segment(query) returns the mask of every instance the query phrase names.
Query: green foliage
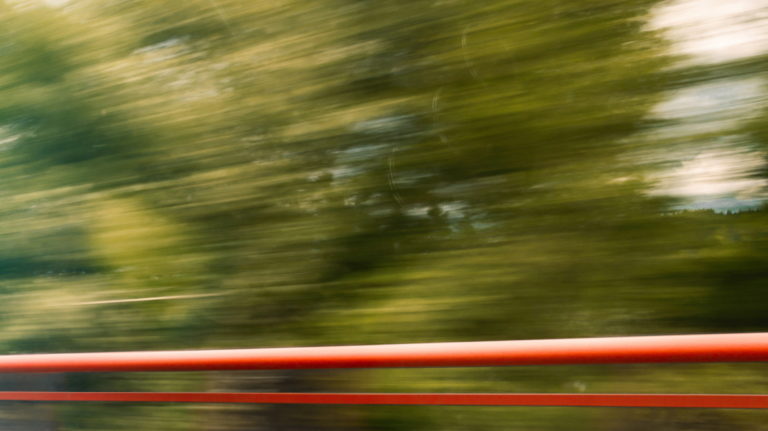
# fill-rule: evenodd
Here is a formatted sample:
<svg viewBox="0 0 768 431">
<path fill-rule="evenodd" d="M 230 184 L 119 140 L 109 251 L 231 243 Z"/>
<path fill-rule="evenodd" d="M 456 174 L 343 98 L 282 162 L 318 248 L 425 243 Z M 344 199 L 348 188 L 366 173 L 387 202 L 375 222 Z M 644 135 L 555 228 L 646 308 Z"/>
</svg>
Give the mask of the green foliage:
<svg viewBox="0 0 768 431">
<path fill-rule="evenodd" d="M 765 325 L 765 308 L 758 300 L 767 276 L 765 210 L 726 215 L 708 211 L 669 211 L 676 203 L 654 191 L 654 176 L 662 169 L 652 156 L 682 143 L 659 137 L 672 120 L 658 121 L 653 110 L 677 87 L 759 70 L 760 59 L 717 69 L 676 67 L 662 34 L 646 25 L 659 0 L 562 0 L 420 1 L 72 0 L 55 8 L 35 1 L 7 1 L 0 6 L 0 172 L 5 182 L 0 194 L 0 279 L 3 352 L 99 351 L 423 342 L 761 330 Z M 262 429 L 616 429 L 626 416 L 597 410 L 466 409 L 354 408 L 334 410 L 268 407 L 226 409 L 135 406 L 116 415 L 108 405 L 59 407 L 60 429 L 190 429 L 185 422 L 207 430 Z M 370 388 L 384 390 L 572 391 L 588 379 L 592 388 L 623 392 L 622 380 L 632 375 L 637 390 L 656 390 L 676 375 L 643 368 L 626 373 L 612 369 L 582 371 L 562 367 L 537 370 L 468 371 L 343 373 L 332 377 L 286 374 L 171 378 L 136 377 L 125 383 L 108 376 L 64 382 L 73 388 L 192 388 L 285 390 L 297 385 L 320 390 Z M 765 146 L 765 113 L 741 131 Z M 754 420 L 726 412 L 712 421 L 758 429 Z M 735 370 L 723 366 L 706 377 L 715 383 L 731 381 Z M 700 390 L 694 377 L 675 381 L 676 390 Z M 676 423 L 697 423 L 683 414 Z"/>
</svg>

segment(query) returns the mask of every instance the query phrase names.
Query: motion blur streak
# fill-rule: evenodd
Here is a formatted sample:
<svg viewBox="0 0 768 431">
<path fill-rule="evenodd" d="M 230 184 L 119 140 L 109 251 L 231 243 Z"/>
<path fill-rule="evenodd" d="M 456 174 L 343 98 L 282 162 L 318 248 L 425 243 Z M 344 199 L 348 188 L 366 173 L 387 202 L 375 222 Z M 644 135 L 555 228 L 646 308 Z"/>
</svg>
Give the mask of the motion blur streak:
<svg viewBox="0 0 768 431">
<path fill-rule="evenodd" d="M 269 348 L 758 332 L 768 329 L 768 121 L 768 0 L 0 0 L 0 355 L 16 354 Z M 340 406 L 216 405 L 115 406 L 82 404 L 10 405 L 0 410 L 0 429 L 31 431 L 189 431 L 281 431 L 509 431 L 762 430 L 768 419 L 761 411 L 629 411 L 625 409 L 485 409 Z M 1 375 L 0 390 L 223 392 L 588 392 L 689 393 L 768 393 L 764 363 L 645 366 L 641 364 L 452 369 L 293 370 L 149 373 L 109 376 L 98 373 Z"/>
</svg>

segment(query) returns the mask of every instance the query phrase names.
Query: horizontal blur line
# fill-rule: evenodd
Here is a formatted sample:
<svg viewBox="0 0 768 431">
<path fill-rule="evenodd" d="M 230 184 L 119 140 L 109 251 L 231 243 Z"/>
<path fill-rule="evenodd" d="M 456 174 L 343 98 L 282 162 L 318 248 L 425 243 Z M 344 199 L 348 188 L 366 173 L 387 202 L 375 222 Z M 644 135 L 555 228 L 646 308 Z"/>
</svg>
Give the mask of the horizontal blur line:
<svg viewBox="0 0 768 431">
<path fill-rule="evenodd" d="M 634 407 L 657 408 L 714 408 L 759 409 L 768 408 L 768 395 L 680 394 L 542 394 L 436 393 L 215 393 L 156 393 L 134 392 L 0 392 L 0 400 L 16 401 L 116 402 L 197 403 L 252 403 L 275 404 L 339 404 L 362 405 L 439 405 L 470 406 L 544 406 L 577 407 Z"/>
<path fill-rule="evenodd" d="M 215 294 L 201 294 L 179 295 L 175 295 L 154 297 L 132 298 L 124 299 L 106 300 L 92 301 L 71 303 L 68 305 L 96 305 L 103 304 L 126 303 L 137 302 L 156 301 L 180 299 L 191 299 L 217 296 L 221 296 L 225 294 L 213 293 Z"/>
<path fill-rule="evenodd" d="M 728 362 L 768 362 L 768 333 L 741 334 L 656 336 L 472 342 L 373 345 L 182 351 L 152 351 L 42 354 L 21 354 L 0 356 L 0 372 L 119 372 L 142 371 L 199 371 L 222 370 L 375 368 L 506 366 L 539 365 Z"/>
</svg>

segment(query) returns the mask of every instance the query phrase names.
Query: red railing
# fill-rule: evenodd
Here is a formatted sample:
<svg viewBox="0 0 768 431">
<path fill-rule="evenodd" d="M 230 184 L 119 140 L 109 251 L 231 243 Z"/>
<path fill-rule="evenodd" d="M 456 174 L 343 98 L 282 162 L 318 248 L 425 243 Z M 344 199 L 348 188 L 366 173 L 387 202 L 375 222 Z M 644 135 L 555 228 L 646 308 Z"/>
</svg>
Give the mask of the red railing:
<svg viewBox="0 0 768 431">
<path fill-rule="evenodd" d="M 51 372 L 207 371 L 213 370 L 318 369 L 345 368 L 441 367 L 590 364 L 660 363 L 683 362 L 768 362 L 768 333 L 629 337 L 451 343 L 223 350 L 47 354 L 0 356 L 0 372 L 28 373 Z M 213 393 L 83 392 L 10 392 L 0 392 L 0 400 L 45 401 L 170 402 L 316 404 L 544 406 L 669 407 L 742 408 L 768 408 L 768 395 L 694 394 L 603 394 L 415 393 Z"/>
</svg>

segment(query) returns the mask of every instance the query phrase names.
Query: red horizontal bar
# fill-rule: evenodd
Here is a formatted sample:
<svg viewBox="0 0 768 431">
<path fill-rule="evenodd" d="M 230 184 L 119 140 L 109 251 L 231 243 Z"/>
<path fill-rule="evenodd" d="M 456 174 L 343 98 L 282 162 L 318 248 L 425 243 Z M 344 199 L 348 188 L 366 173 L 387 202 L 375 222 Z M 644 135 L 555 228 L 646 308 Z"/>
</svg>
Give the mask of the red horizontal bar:
<svg viewBox="0 0 768 431">
<path fill-rule="evenodd" d="M 344 404 L 367 405 L 445 405 L 468 406 L 546 406 L 623 407 L 711 408 L 742 408 L 761 409 L 768 408 L 768 395 L 760 395 L 614 394 L 516 394 L 394 393 L 172 393 L 76 392 L 0 392 L 0 400 L 27 401 L 57 401 L 195 403 L 254 403 L 277 404 Z"/>
<path fill-rule="evenodd" d="M 276 369 L 298 369 L 477 366 L 579 364 L 689 362 L 733 362 L 768 361 L 768 333 L 659 336 L 478 342 L 287 348 L 220 350 L 93 353 L 41 354 L 0 356 L 0 372 L 73 372 L 211 370 Z"/>
</svg>

